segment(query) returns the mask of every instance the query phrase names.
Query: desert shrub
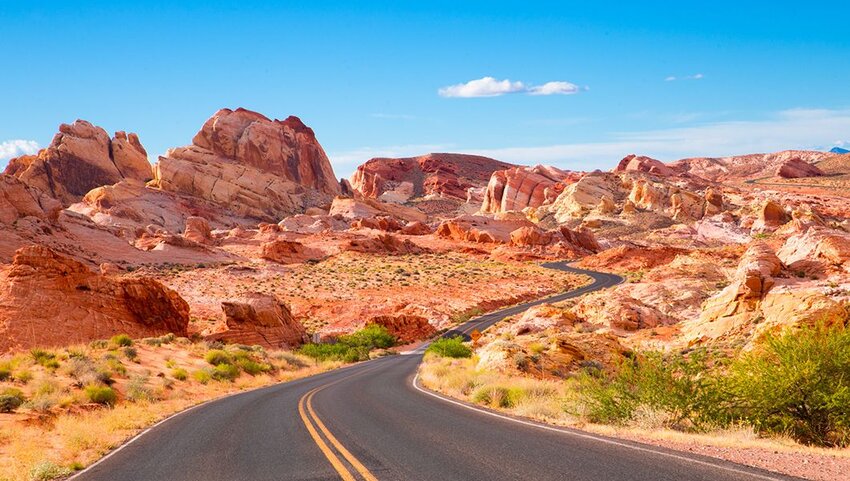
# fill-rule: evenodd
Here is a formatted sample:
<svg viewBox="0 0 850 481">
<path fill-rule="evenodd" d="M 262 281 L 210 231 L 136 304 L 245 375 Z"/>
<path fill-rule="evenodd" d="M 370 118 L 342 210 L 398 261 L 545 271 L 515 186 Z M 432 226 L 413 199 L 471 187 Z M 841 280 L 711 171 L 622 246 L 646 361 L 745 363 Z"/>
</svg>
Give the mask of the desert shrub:
<svg viewBox="0 0 850 481">
<path fill-rule="evenodd" d="M 768 335 L 757 349 L 745 354 L 730 365 L 725 385 L 729 397 L 728 406 L 731 415 L 751 424 L 760 432 L 789 434 L 802 443 L 826 446 L 850 446 L 850 349 L 850 329 L 841 325 L 832 327 L 819 323 L 814 326 L 791 330 L 779 335 Z"/>
<path fill-rule="evenodd" d="M 22 370 L 16 371 L 13 375 L 14 379 L 24 384 L 26 384 L 33 379 L 34 376 L 32 372 L 28 370 Z"/>
<path fill-rule="evenodd" d="M 92 384 L 85 387 L 84 391 L 88 400 L 93 403 L 113 406 L 117 400 L 117 394 L 111 387 Z"/>
<path fill-rule="evenodd" d="M 36 363 L 48 369 L 55 369 L 59 367 L 59 363 L 56 358 L 56 354 L 52 352 L 43 349 L 37 348 L 33 348 L 30 353 Z"/>
<path fill-rule="evenodd" d="M 459 336 L 448 338 L 440 338 L 433 341 L 426 350 L 426 352 L 435 354 L 442 357 L 459 358 L 468 358 L 472 356 L 472 349 L 463 342 L 463 338 Z"/>
<path fill-rule="evenodd" d="M 305 360 L 294 353 L 287 351 L 281 351 L 274 354 L 274 358 L 280 361 L 286 362 L 288 366 L 297 369 L 302 368 L 307 366 L 309 364 Z"/>
<path fill-rule="evenodd" d="M 138 357 L 138 353 L 135 347 L 124 347 L 123 350 L 124 355 L 130 360 L 134 360 Z"/>
<path fill-rule="evenodd" d="M 104 340 L 94 340 L 89 343 L 89 347 L 93 349 L 103 349 L 108 347 L 108 341 Z"/>
<path fill-rule="evenodd" d="M 125 334 L 119 334 L 110 338 L 110 342 L 113 346 L 120 347 L 127 347 L 132 346 L 133 342 L 129 335 Z"/>
<path fill-rule="evenodd" d="M 337 360 L 345 362 L 356 362 L 369 359 L 369 352 L 374 349 L 385 349 L 395 345 L 396 339 L 382 326 L 371 324 L 360 330 L 348 335 L 340 336 L 335 343 L 307 344 L 301 347 L 299 353 L 320 360 Z"/>
<path fill-rule="evenodd" d="M 719 400 L 716 377 L 709 372 L 706 354 L 700 350 L 684 355 L 671 355 L 666 357 L 656 352 L 645 353 L 624 360 L 613 374 L 607 375 L 595 367 L 587 369 L 576 379 L 581 413 L 593 422 L 623 424 L 634 419 L 637 413 L 650 411 L 662 413 L 667 420 L 668 428 L 693 429 L 708 426 L 717 421 L 716 410 Z"/>
<path fill-rule="evenodd" d="M 0 381 L 5 381 L 9 380 L 12 376 L 12 370 L 11 363 L 7 362 L 3 362 L 5 363 L 0 363 Z"/>
<path fill-rule="evenodd" d="M 30 471 L 30 481 L 48 481 L 68 476 L 74 472 L 70 469 L 59 465 L 51 461 L 43 460 L 34 465 Z"/>
<path fill-rule="evenodd" d="M 219 381 L 233 381 L 239 377 L 240 372 L 239 367 L 231 364 L 219 364 L 212 370 L 211 375 L 212 379 Z"/>
<path fill-rule="evenodd" d="M 259 362 L 249 358 L 243 358 L 236 361 L 236 365 L 243 371 L 248 374 L 253 376 L 270 371 L 273 367 L 268 364 Z"/>
<path fill-rule="evenodd" d="M 157 397 L 152 389 L 148 385 L 148 376 L 138 375 L 131 377 L 127 385 L 126 394 L 127 399 L 134 402 L 145 401 L 149 402 L 157 400 Z"/>
<path fill-rule="evenodd" d="M 216 366 L 226 364 L 232 364 L 233 360 L 232 356 L 227 352 L 223 350 L 219 349 L 212 349 L 207 352 L 204 357 L 205 361 L 210 364 Z"/>
<path fill-rule="evenodd" d="M 394 346 L 396 342 L 395 337 L 391 335 L 385 327 L 375 324 L 371 324 L 351 334 L 342 336 L 338 341 L 352 347 L 363 347 L 370 350 L 377 348 L 388 348 Z"/>
<path fill-rule="evenodd" d="M 181 368 L 176 368 L 171 371 L 171 376 L 175 379 L 181 381 L 185 381 L 188 377 L 188 373 L 185 369 Z"/>
<path fill-rule="evenodd" d="M 192 378 L 201 384 L 207 384 L 212 378 L 210 370 L 206 369 L 203 369 L 192 372 Z"/>
<path fill-rule="evenodd" d="M 486 386 L 478 387 L 471 397 L 474 402 L 487 405 L 493 407 L 510 408 L 515 407 L 523 394 L 523 390 L 516 388 L 511 388 L 503 386 Z"/>
<path fill-rule="evenodd" d="M 14 388 L 6 388 L 0 392 L 0 413 L 9 413 L 14 411 L 24 403 L 25 397 L 21 390 Z"/>
</svg>

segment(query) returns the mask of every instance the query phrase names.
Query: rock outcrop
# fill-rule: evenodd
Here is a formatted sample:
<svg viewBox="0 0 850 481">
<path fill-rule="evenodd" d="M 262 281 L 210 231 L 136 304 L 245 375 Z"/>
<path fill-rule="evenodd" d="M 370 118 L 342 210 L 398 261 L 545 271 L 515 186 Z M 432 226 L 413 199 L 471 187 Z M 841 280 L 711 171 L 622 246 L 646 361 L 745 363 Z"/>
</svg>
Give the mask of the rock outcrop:
<svg viewBox="0 0 850 481">
<path fill-rule="evenodd" d="M 39 346 L 62 346 L 107 338 L 123 332 L 133 337 L 144 337 L 172 333 L 185 337 L 189 320 L 189 306 L 178 294 L 152 279 L 144 277 L 118 278 L 93 272 L 80 262 L 61 255 L 46 247 L 35 245 L 18 249 L 12 264 L 0 270 L 0 352 Z"/>
<path fill-rule="evenodd" d="M 5 173 L 16 177 L 28 184 L 57 199 L 65 206 L 78 202 L 91 190 L 101 186 L 114 184 L 125 179 L 132 179 L 144 182 L 153 178 L 146 152 L 139 141 L 138 136 L 120 131 L 111 139 L 105 130 L 83 120 L 78 120 L 71 124 L 62 124 L 49 146 L 33 156 L 25 156 L 10 160 Z"/>
<path fill-rule="evenodd" d="M 819 168 L 799 158 L 795 157 L 782 162 L 778 168 L 776 174 L 780 177 L 791 178 L 816 177 L 826 175 Z"/>
<path fill-rule="evenodd" d="M 268 348 L 291 348 L 299 346 L 307 340 L 307 334 L 302 324 L 294 318 L 288 306 L 275 296 L 257 293 L 250 293 L 238 299 L 222 302 L 221 306 L 227 327 L 225 331 L 208 336 L 207 338 L 246 345 L 258 345 Z"/>
<path fill-rule="evenodd" d="M 366 324 L 376 324 L 382 326 L 401 343 L 408 343 L 430 338 L 436 333 L 436 329 L 429 322 L 427 318 L 418 315 L 398 313 L 394 314 L 377 316 L 371 317 Z"/>
<path fill-rule="evenodd" d="M 678 160 L 667 165 L 674 170 L 694 176 L 716 182 L 748 180 L 776 175 L 782 164 L 796 158 L 807 163 L 817 162 L 830 156 L 828 152 L 814 151 L 803 151 L 789 150 L 779 152 L 763 154 L 753 154 L 716 158 L 691 158 Z"/>
<path fill-rule="evenodd" d="M 791 216 L 786 211 L 784 207 L 778 203 L 772 200 L 766 200 L 761 204 L 756 213 L 756 218 L 751 228 L 755 232 L 759 232 L 773 230 L 783 225 L 791 220 Z"/>
<path fill-rule="evenodd" d="M 296 241 L 279 239 L 261 244 L 261 258 L 282 264 L 292 264 L 301 263 L 313 260 L 318 260 L 324 258 L 325 254 L 320 250 L 308 247 L 301 243 Z"/>
<path fill-rule="evenodd" d="M 621 159 L 614 171 L 617 172 L 624 172 L 631 171 L 647 173 L 662 176 L 668 176 L 676 174 L 675 170 L 660 161 L 644 156 L 639 156 L 632 154 Z"/>
<path fill-rule="evenodd" d="M 329 213 L 330 216 L 336 216 L 347 219 L 372 218 L 382 216 L 387 216 L 392 217 L 409 222 L 424 222 L 427 218 L 426 214 L 415 208 L 380 201 L 368 198 L 359 198 L 357 199 L 338 197 L 333 200 Z"/>
<path fill-rule="evenodd" d="M 813 262 L 821 262 L 831 266 L 840 266 L 850 263 L 850 234 L 844 232 L 823 227 L 810 227 L 803 233 L 790 236 L 776 254 L 782 262 L 790 267 L 794 268 L 796 264 L 806 261 Z"/>
<path fill-rule="evenodd" d="M 445 153 L 433 153 L 417 157 L 403 158 L 374 158 L 359 166 L 350 179 L 350 184 L 354 190 L 364 196 L 392 202 L 405 202 L 412 198 L 427 196 L 445 197 L 463 201 L 467 199 L 468 189 L 485 186 L 494 171 L 510 168 L 511 164 L 481 156 Z"/>
<path fill-rule="evenodd" d="M 527 207 L 535 208 L 552 202 L 563 190 L 567 184 L 577 181 L 583 174 L 561 170 L 554 167 L 538 165 L 534 167 L 519 167 L 494 172 L 491 176 L 484 195 L 481 212 L 486 213 L 494 213 L 512 211 L 521 211 Z"/>
<path fill-rule="evenodd" d="M 367 236 L 349 240 L 342 248 L 345 251 L 350 251 L 371 254 L 419 254 L 429 251 L 419 246 L 408 239 L 403 239 L 393 234 L 385 233 L 372 236 Z"/>
<path fill-rule="evenodd" d="M 302 212 L 308 207 L 328 204 L 332 197 L 342 192 L 329 161 L 313 132 L 296 117 L 291 116 L 284 120 L 272 120 L 258 113 L 239 108 L 238 110 L 222 109 L 210 118 L 195 136 L 191 146 L 170 149 L 159 161 L 154 169 L 154 185 L 164 190 L 198 197 L 214 203 L 238 215 L 266 221 L 276 221 L 285 216 Z"/>
<path fill-rule="evenodd" d="M 483 216 L 464 215 L 456 218 L 444 221 L 439 225 L 436 231 L 437 236 L 454 240 L 481 243 L 507 243 L 511 241 L 511 234 L 518 229 L 525 227 L 533 228 L 534 224 L 524 219 L 495 219 Z"/>
<path fill-rule="evenodd" d="M 31 187 L 12 176 L 6 175 L 0 175 L 0 223 L 9 225 L 21 218 L 30 216 L 45 220 L 55 220 L 61 209 L 59 202 L 43 193 L 38 189 Z"/>
</svg>

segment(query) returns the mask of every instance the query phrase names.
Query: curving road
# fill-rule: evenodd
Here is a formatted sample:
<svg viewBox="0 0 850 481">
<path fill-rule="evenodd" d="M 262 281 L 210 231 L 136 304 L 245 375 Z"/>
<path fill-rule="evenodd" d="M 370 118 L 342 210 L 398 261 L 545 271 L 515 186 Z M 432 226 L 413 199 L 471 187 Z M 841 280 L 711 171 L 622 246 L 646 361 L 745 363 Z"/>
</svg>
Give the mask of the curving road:
<svg viewBox="0 0 850 481">
<path fill-rule="evenodd" d="M 409 354 L 378 359 L 288 383 L 271 386 L 204 404 L 162 422 L 72 479 L 79 481 L 157 481 L 372 480 L 569 480 L 573 481 L 703 480 L 708 481 L 793 479 L 760 470 L 713 459 L 511 418 L 436 395 L 419 387 L 414 378 L 422 356 L 421 349 Z M 595 282 L 580 289 L 487 314 L 465 323 L 449 334 L 483 330 L 502 319 L 535 305 L 574 297 L 622 282 L 616 275 L 574 269 L 563 263 L 550 263 L 546 267 L 590 275 Z"/>
</svg>

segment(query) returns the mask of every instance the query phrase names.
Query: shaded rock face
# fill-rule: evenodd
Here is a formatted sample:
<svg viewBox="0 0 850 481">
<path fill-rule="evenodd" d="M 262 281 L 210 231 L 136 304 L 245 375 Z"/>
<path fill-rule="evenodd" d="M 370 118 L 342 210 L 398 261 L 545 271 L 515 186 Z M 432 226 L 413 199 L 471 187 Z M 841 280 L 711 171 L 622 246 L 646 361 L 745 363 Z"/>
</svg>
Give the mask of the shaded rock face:
<svg viewBox="0 0 850 481">
<path fill-rule="evenodd" d="M 195 196 L 213 202 L 241 216 L 275 222 L 284 216 L 302 212 L 309 207 L 326 204 L 341 191 L 329 161 L 313 132 L 296 117 L 292 116 L 284 120 L 271 120 L 260 114 L 240 108 L 236 110 L 222 109 L 209 119 L 194 138 L 191 146 L 170 149 L 154 168 L 154 185 L 164 190 Z"/>
<path fill-rule="evenodd" d="M 213 334 L 208 338 L 247 345 L 260 345 L 267 348 L 296 347 L 305 342 L 307 335 L 303 325 L 294 318 L 288 306 L 275 296 L 257 293 L 250 293 L 241 298 L 231 301 L 223 302 L 221 305 L 227 328 L 224 332 Z"/>
<path fill-rule="evenodd" d="M 374 158 L 359 166 L 350 179 L 350 184 L 354 190 L 364 196 L 388 201 L 405 202 L 411 198 L 432 195 L 466 201 L 469 188 L 476 188 L 485 186 L 494 171 L 506 169 L 513 165 L 497 160 L 480 156 L 444 153 L 432 153 L 420 157 L 402 158 Z"/>
<path fill-rule="evenodd" d="M 521 211 L 527 207 L 535 208 L 552 202 L 563 190 L 565 186 L 578 180 L 582 174 L 565 171 L 549 166 L 536 166 L 534 167 L 520 167 L 494 172 L 491 176 L 484 195 L 481 212 L 486 213 L 494 213 L 510 211 Z"/>
<path fill-rule="evenodd" d="M 826 175 L 819 168 L 797 157 L 782 162 L 777 170 L 777 175 L 784 178 L 793 178 L 814 177 Z"/>
<path fill-rule="evenodd" d="M 11 224 L 21 218 L 30 216 L 45 220 L 56 220 L 61 208 L 60 202 L 46 195 L 41 191 L 31 187 L 14 177 L 7 175 L 0 175 L 0 224 Z"/>
<path fill-rule="evenodd" d="M 118 131 L 111 140 L 105 130 L 83 120 L 78 120 L 71 124 L 62 124 L 50 145 L 34 156 L 23 156 L 10 161 L 5 173 L 14 176 L 59 200 L 65 206 L 80 201 L 87 192 L 101 186 L 114 184 L 125 179 L 133 179 L 144 182 L 153 178 L 152 171 L 147 155 L 136 134 Z"/>
<path fill-rule="evenodd" d="M 757 217 L 752 226 L 752 230 L 757 232 L 776 229 L 791 220 L 791 216 L 786 211 L 782 205 L 772 200 L 766 200 L 760 207 L 757 212 Z"/>
<path fill-rule="evenodd" d="M 394 314 L 390 315 L 375 316 L 370 318 L 367 324 L 376 324 L 385 327 L 390 334 L 397 338 L 400 343 L 407 343 L 430 338 L 436 333 L 436 329 L 429 323 L 427 318 L 421 316 L 410 314 Z"/>
<path fill-rule="evenodd" d="M 343 246 L 343 251 L 349 251 L 372 254 L 417 254 L 427 252 L 429 250 L 419 246 L 408 239 L 404 239 L 392 234 L 386 233 L 361 238 L 353 239 Z"/>
<path fill-rule="evenodd" d="M 172 333 L 185 337 L 189 320 L 189 306 L 180 296 L 157 281 L 144 277 L 121 279 L 92 272 L 80 262 L 60 255 L 46 247 L 34 245 L 18 249 L 12 264 L 0 272 L 0 351 L 30 348 L 36 346 L 60 346 L 107 338 L 123 332 L 133 337 L 144 337 Z"/>
</svg>

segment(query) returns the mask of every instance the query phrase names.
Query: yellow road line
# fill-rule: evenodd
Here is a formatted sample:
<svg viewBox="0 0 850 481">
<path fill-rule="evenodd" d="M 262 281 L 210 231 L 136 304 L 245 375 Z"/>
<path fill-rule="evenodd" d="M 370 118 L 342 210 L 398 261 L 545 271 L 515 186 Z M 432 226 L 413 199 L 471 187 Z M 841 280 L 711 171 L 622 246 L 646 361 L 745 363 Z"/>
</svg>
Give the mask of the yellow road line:
<svg viewBox="0 0 850 481">
<path fill-rule="evenodd" d="M 320 390 L 328 386 L 323 386 L 309 393 L 306 402 L 307 409 L 318 427 L 325 435 L 331 443 L 356 470 L 360 473 L 362 477 L 368 481 L 379 481 L 351 452 L 347 450 L 327 428 L 314 411 L 312 405 L 312 397 Z"/>
<path fill-rule="evenodd" d="M 340 459 L 334 454 L 330 448 L 324 441 L 308 419 L 304 409 L 305 398 L 314 393 L 318 388 L 316 388 L 303 396 L 299 401 L 298 408 L 301 418 L 314 441 L 328 460 L 344 481 L 356 481 L 354 476 L 348 470 Z"/>
</svg>

